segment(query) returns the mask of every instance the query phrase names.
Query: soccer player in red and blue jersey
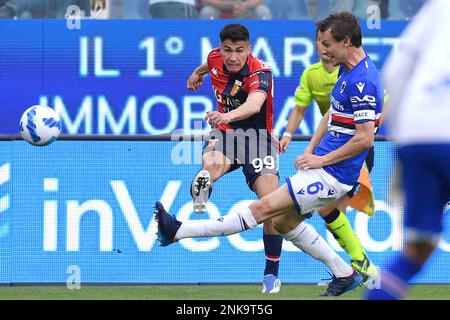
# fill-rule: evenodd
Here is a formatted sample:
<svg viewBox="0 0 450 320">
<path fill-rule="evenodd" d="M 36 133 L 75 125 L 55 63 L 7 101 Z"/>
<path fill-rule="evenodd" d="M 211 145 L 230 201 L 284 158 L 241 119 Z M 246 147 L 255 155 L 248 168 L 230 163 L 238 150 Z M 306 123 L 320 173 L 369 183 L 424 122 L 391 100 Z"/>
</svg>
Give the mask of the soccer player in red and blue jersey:
<svg viewBox="0 0 450 320">
<path fill-rule="evenodd" d="M 206 205 L 212 189 L 212 184 L 225 174 L 242 167 L 249 188 L 260 198 L 277 189 L 279 180 L 278 165 L 278 142 L 272 134 L 273 130 L 273 77 L 270 68 L 250 53 L 249 33 L 246 27 L 240 24 L 229 24 L 220 31 L 221 46 L 211 51 L 206 63 L 196 68 L 187 81 L 187 88 L 194 91 L 202 85 L 204 75 L 209 73 L 214 93 L 219 110 L 207 112 L 206 119 L 213 128 L 209 140 L 205 145 L 202 157 L 202 168 L 193 180 L 191 191 L 195 212 L 202 213 L 206 211 Z M 269 293 L 279 292 L 281 283 L 278 277 L 279 262 L 283 239 L 273 228 L 270 219 L 264 223 L 263 239 L 266 259 L 262 292 Z"/>
<path fill-rule="evenodd" d="M 271 219 L 274 227 L 285 239 L 290 241 L 301 250 L 327 265 L 333 274 L 333 278 L 323 296 L 338 296 L 360 285 L 363 280 L 360 274 L 343 260 L 314 229 L 303 221 L 324 206 L 332 203 L 349 192 L 357 181 L 360 171 L 369 148 L 373 146 L 375 132 L 382 109 L 384 92 L 378 71 L 363 49 L 361 28 L 355 16 L 344 12 L 331 15 L 317 24 L 319 29 L 318 36 L 331 62 L 335 65 L 341 65 L 340 76 L 333 90 L 330 109 L 324 116 L 309 144 L 302 155 L 295 160 L 295 166 L 300 169 L 296 174 L 287 179 L 287 183 L 271 193 L 252 203 L 249 207 L 215 220 L 189 221 L 180 222 L 166 212 L 161 203 L 157 202 L 155 214 L 158 224 L 158 232 L 161 245 L 165 246 L 184 238 L 219 236 L 228 235 L 255 228 L 259 224 Z"/>
</svg>

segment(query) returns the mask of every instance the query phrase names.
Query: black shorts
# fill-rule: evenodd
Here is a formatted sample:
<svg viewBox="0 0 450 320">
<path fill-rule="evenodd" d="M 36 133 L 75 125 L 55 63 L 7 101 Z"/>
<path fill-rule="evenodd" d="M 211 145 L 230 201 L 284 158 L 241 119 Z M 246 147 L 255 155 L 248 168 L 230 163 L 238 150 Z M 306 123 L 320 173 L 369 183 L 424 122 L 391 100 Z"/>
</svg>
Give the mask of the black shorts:
<svg viewBox="0 0 450 320">
<path fill-rule="evenodd" d="M 372 146 L 369 150 L 367 155 L 365 159 L 365 162 L 367 166 L 370 175 L 374 165 L 374 147 Z M 347 193 L 347 195 L 349 198 L 353 197 L 356 192 L 359 185 L 359 183 L 356 183 L 352 189 Z"/>
<path fill-rule="evenodd" d="M 275 175 L 279 177 L 279 163 L 278 140 L 267 132 L 267 130 L 255 130 L 253 129 L 245 130 L 238 129 L 233 131 L 225 132 L 214 128 L 210 133 L 210 138 L 205 144 L 203 150 L 203 154 L 213 151 L 218 151 L 225 155 L 231 161 L 232 165 L 227 173 L 242 167 L 246 180 L 247 185 L 249 186 L 250 190 L 255 191 L 253 187 L 254 183 L 259 176 L 270 174 Z"/>
</svg>

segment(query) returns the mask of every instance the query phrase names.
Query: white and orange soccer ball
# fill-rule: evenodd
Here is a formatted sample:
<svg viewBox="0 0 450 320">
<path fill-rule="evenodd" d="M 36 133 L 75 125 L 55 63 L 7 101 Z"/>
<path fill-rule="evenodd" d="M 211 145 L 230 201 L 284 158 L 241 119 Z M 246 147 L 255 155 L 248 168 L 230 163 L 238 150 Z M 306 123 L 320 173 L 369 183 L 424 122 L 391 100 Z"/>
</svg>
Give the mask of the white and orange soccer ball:
<svg viewBox="0 0 450 320">
<path fill-rule="evenodd" d="M 61 120 L 57 113 L 51 108 L 47 106 L 36 105 L 26 109 L 20 120 L 20 127 L 22 138 L 34 146 L 44 146 L 48 145 L 54 141 L 59 137 L 61 130 Z"/>
</svg>

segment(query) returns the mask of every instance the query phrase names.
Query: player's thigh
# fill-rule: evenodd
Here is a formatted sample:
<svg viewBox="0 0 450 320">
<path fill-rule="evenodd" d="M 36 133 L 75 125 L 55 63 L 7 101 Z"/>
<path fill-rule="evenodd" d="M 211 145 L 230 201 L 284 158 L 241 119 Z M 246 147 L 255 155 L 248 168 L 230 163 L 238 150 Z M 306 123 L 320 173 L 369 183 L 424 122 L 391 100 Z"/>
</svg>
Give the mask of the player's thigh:
<svg viewBox="0 0 450 320">
<path fill-rule="evenodd" d="M 277 175 L 273 174 L 267 174 L 263 175 L 259 175 L 253 184 L 253 188 L 258 196 L 258 198 L 261 198 L 276 190 L 278 188 L 279 182 L 279 178 Z"/>
<path fill-rule="evenodd" d="M 264 222 L 277 216 L 285 214 L 286 209 L 295 209 L 295 204 L 290 195 L 287 185 L 283 185 L 278 188 L 274 191 L 251 204 L 250 208 L 258 224 Z"/>
<path fill-rule="evenodd" d="M 325 217 L 329 215 L 334 209 L 337 209 L 342 212 L 345 213 L 346 209 L 346 203 L 349 198 L 348 195 L 344 195 L 344 196 L 329 204 L 325 205 L 319 210 L 319 214 L 323 217 Z"/>
</svg>

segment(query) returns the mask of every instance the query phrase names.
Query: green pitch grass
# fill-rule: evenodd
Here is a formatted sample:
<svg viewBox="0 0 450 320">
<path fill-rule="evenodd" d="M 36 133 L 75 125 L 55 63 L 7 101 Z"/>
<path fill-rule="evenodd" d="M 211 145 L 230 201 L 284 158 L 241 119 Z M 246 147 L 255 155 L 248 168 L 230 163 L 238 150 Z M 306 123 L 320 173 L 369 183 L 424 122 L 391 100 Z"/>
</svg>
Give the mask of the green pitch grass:
<svg viewBox="0 0 450 320">
<path fill-rule="evenodd" d="M 69 289 L 64 286 L 22 286 L 0 287 L 0 300 L 33 300 L 37 299 L 42 300 L 125 300 L 129 299 L 138 300 L 251 300 L 326 300 L 334 299 L 347 300 L 359 300 L 363 293 L 363 288 L 358 288 L 340 297 L 332 298 L 319 296 L 326 288 L 322 286 L 312 285 L 294 285 L 284 284 L 279 294 L 266 295 L 261 293 L 261 285 L 173 285 L 161 286 L 157 285 L 139 286 L 83 286 L 79 289 Z M 450 300 L 450 285 L 416 285 L 411 288 L 407 299 L 422 300 Z"/>
</svg>

